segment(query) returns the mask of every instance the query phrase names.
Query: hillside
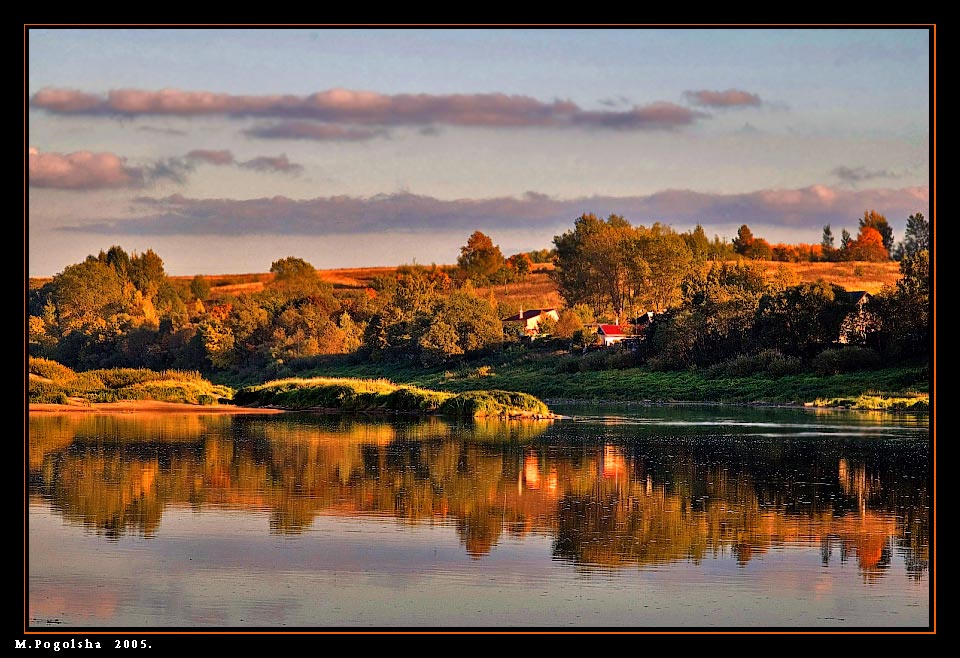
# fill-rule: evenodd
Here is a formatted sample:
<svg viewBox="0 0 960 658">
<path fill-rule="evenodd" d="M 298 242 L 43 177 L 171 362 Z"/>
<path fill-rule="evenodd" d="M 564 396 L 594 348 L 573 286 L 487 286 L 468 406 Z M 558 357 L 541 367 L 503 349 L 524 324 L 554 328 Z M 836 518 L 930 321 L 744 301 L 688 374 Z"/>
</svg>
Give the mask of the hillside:
<svg viewBox="0 0 960 658">
<path fill-rule="evenodd" d="M 821 278 L 850 290 L 863 290 L 875 294 L 885 285 L 893 285 L 899 277 L 899 264 L 893 261 L 883 262 L 811 262 L 789 263 L 769 261 L 757 261 L 768 277 L 775 275 L 780 267 L 785 268 L 797 277 L 799 282 L 811 282 Z M 527 308 L 557 307 L 561 305 L 561 299 L 549 274 L 552 264 L 536 264 L 533 272 L 524 281 L 477 289 L 482 296 L 487 297 L 492 293 L 498 301 Z M 319 277 L 333 285 L 335 290 L 355 290 L 370 287 L 375 278 L 389 275 L 396 271 L 397 267 L 368 267 L 318 270 Z M 269 273 L 206 275 L 211 285 L 211 296 L 215 299 L 219 297 L 258 292 L 274 277 Z M 188 284 L 192 276 L 173 276 L 173 280 Z M 40 283 L 46 280 L 31 279 L 31 286 Z"/>
</svg>

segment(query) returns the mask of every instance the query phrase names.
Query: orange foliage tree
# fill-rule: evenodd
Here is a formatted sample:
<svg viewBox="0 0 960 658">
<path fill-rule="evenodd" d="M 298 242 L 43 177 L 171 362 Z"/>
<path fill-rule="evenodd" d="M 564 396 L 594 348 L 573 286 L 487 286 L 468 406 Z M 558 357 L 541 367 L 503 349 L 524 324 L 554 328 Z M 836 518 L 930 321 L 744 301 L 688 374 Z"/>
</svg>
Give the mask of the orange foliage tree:
<svg viewBox="0 0 960 658">
<path fill-rule="evenodd" d="M 884 261 L 889 260 L 889 254 L 884 245 L 883 237 L 877 229 L 867 226 L 861 226 L 856 240 L 852 241 L 848 247 L 849 253 L 848 260 L 867 261 Z"/>
</svg>

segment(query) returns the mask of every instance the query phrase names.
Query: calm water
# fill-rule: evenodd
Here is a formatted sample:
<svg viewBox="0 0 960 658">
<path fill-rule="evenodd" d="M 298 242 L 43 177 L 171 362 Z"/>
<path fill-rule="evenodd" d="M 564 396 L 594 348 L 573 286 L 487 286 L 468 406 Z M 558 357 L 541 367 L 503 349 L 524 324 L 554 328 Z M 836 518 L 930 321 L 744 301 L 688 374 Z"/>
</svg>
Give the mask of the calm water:
<svg viewBox="0 0 960 658">
<path fill-rule="evenodd" d="M 29 616 L 32 627 L 348 627 L 352 626 L 831 627 L 926 627 L 929 623 L 929 438 L 926 419 L 862 413 L 671 407 L 562 410 L 577 416 L 557 422 L 452 424 L 438 419 L 392 421 L 293 414 L 274 416 L 151 415 L 33 415 L 30 419 Z"/>
</svg>

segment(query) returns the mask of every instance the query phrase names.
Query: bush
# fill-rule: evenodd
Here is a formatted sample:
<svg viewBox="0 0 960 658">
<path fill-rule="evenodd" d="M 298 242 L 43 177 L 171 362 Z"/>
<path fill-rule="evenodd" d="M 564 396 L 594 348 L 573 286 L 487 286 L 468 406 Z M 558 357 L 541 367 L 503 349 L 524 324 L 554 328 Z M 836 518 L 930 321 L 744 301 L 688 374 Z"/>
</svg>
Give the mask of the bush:
<svg viewBox="0 0 960 658">
<path fill-rule="evenodd" d="M 824 350 L 812 361 L 812 368 L 818 375 L 830 375 L 862 370 L 877 369 L 880 365 L 880 357 L 877 352 L 868 348 L 853 346 L 846 346 L 841 348 Z"/>
<path fill-rule="evenodd" d="M 713 378 L 736 377 L 747 377 L 758 374 L 766 374 L 776 376 L 781 376 L 800 373 L 803 364 L 799 357 L 786 356 L 773 349 L 768 349 L 749 355 L 741 355 L 710 367 L 706 371 L 707 376 Z"/>
<path fill-rule="evenodd" d="M 53 360 L 39 357 L 29 357 L 28 369 L 30 373 L 56 381 L 62 381 L 74 378 L 76 374 L 73 370 Z"/>
<path fill-rule="evenodd" d="M 470 391 L 459 394 L 446 400 L 440 407 L 440 412 L 447 415 L 465 418 L 469 418 L 481 416 L 504 415 L 520 412 L 525 412 L 543 415 L 549 414 L 549 410 L 543 402 L 532 396 L 524 393 L 495 390 L 489 391 Z"/>
</svg>

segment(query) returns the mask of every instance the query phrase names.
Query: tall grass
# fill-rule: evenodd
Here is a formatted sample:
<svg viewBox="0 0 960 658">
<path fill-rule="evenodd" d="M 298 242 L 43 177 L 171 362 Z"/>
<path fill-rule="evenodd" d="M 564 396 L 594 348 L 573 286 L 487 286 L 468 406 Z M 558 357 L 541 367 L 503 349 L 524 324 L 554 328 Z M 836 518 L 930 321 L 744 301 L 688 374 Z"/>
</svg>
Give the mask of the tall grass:
<svg viewBox="0 0 960 658">
<path fill-rule="evenodd" d="M 30 357 L 28 367 L 31 376 L 29 383 L 29 401 L 33 403 L 67 403 L 71 398 L 94 403 L 128 400 L 150 400 L 196 404 L 214 404 L 221 400 L 229 400 L 233 391 L 229 387 L 216 385 L 206 380 L 197 371 L 181 371 L 173 370 L 155 371 L 147 369 L 124 368 L 102 369 L 78 372 L 49 359 Z"/>
</svg>

